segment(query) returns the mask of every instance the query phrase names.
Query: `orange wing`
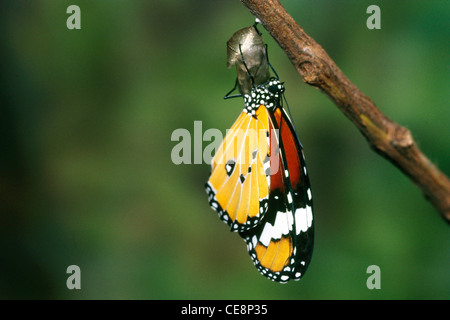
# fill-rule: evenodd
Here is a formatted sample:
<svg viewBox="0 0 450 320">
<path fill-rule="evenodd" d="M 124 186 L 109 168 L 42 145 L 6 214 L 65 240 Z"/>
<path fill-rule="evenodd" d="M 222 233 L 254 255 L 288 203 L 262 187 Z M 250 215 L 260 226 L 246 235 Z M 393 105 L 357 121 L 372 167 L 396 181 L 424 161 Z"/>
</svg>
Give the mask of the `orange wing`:
<svg viewBox="0 0 450 320">
<path fill-rule="evenodd" d="M 220 218 L 230 226 L 232 231 L 244 231 L 257 225 L 267 211 L 270 184 L 269 165 L 269 115 L 267 110 L 263 105 L 252 112 L 245 108 L 226 135 L 214 157 L 211 164 L 212 168 L 210 177 L 206 185 L 206 189 L 211 207 L 218 212 Z"/>
</svg>

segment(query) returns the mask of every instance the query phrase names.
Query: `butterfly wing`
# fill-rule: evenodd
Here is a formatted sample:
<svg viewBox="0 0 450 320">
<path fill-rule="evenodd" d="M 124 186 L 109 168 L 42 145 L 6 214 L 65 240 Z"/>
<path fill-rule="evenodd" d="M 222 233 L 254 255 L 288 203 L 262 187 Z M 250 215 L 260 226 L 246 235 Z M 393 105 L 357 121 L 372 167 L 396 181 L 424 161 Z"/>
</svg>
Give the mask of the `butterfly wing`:
<svg viewBox="0 0 450 320">
<path fill-rule="evenodd" d="M 291 122 L 284 109 L 277 107 L 272 114 L 270 110 L 270 142 L 272 146 L 270 158 L 271 164 L 271 181 L 268 205 L 268 211 L 257 227 L 240 233 L 246 242 L 248 251 L 257 269 L 265 276 L 272 280 L 284 283 L 291 279 L 298 280 L 305 272 L 309 264 L 312 255 L 314 231 L 312 211 L 312 195 L 301 145 Z"/>
<path fill-rule="evenodd" d="M 312 196 L 310 183 L 302 147 L 292 123 L 284 109 L 279 108 L 274 111 L 274 117 L 280 129 L 280 151 L 282 155 L 284 170 L 281 174 L 288 191 L 287 196 L 288 207 L 293 214 L 293 225 L 290 233 L 293 241 L 293 268 L 291 276 L 294 280 L 298 280 L 305 272 L 310 262 L 312 254 L 314 238 L 313 207 Z"/>
<path fill-rule="evenodd" d="M 268 207 L 269 190 L 270 186 L 269 162 L 269 138 L 268 134 L 269 122 L 268 110 L 263 106 L 253 110 L 247 108 L 242 112 L 225 137 L 212 160 L 210 177 L 206 185 L 206 189 L 211 207 L 218 212 L 220 218 L 230 226 L 232 231 L 245 231 L 257 225 L 264 216 Z"/>
<path fill-rule="evenodd" d="M 285 111 L 280 105 L 280 99 L 285 87 L 277 80 L 271 80 L 268 85 L 262 85 L 252 89 L 252 93 L 244 96 L 246 107 L 227 134 L 212 161 L 211 175 L 206 185 L 206 189 L 211 207 L 219 213 L 220 218 L 230 226 L 232 231 L 237 231 L 246 242 L 248 251 L 257 269 L 268 278 L 283 283 L 291 279 L 298 280 L 305 272 L 310 262 L 313 246 L 314 228 L 312 210 L 312 195 L 301 144 L 291 121 Z"/>
</svg>

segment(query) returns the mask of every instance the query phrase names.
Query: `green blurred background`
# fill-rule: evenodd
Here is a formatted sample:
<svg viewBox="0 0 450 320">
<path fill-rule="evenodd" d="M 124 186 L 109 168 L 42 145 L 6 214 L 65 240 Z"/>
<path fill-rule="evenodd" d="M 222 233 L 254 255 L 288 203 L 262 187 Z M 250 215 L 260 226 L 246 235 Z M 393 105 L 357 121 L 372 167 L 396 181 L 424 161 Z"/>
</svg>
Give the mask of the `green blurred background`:
<svg viewBox="0 0 450 320">
<path fill-rule="evenodd" d="M 242 240 L 222 223 L 208 204 L 204 186 L 209 174 L 209 164 L 172 164 L 170 151 L 179 142 L 170 140 L 173 130 L 184 127 L 193 134 L 195 121 L 202 121 L 203 132 L 211 127 L 226 132 L 243 108 L 242 99 L 222 100 L 234 84 L 235 70 L 226 69 L 226 42 L 235 31 L 253 23 L 253 17 L 239 1 L 179 0 L 87 1 L 30 1 L 8 0 L 0 3 L 0 109 L 0 298 L 91 299 L 450 299 L 450 229 L 416 187 L 398 169 L 372 151 L 360 133 L 321 92 L 303 83 L 283 52 L 262 27 L 263 37 L 269 45 L 270 59 L 287 88 L 286 96 L 305 150 L 315 203 L 316 235 L 315 250 L 310 268 L 302 280 L 283 285 L 266 280 L 253 266 Z M 450 65 L 450 1 L 304 1 L 282 1 L 293 18 L 326 50 L 344 72 L 388 117 L 410 129 L 423 152 L 449 175 Z M 381 6 L 381 30 L 366 29 L 366 8 L 373 3 Z M 81 290 L 66 289 L 66 268 L 73 264 L 81 267 Z M 66 29 L 67 9 L 72 3 L 81 6 L 81 30 Z M 374 264 L 381 268 L 381 290 L 368 290 L 366 267 Z"/>
</svg>

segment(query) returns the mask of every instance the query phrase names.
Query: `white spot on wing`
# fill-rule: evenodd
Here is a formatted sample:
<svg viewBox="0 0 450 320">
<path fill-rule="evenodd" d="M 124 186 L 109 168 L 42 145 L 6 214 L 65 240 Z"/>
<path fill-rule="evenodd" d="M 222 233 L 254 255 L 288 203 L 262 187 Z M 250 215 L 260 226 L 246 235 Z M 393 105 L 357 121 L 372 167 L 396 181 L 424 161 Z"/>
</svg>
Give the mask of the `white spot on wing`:
<svg viewBox="0 0 450 320">
<path fill-rule="evenodd" d="M 307 214 L 307 222 L 308 228 L 311 227 L 313 218 L 312 210 L 310 206 L 306 206 Z"/>
<path fill-rule="evenodd" d="M 290 213 L 282 212 L 278 212 L 276 218 L 274 228 L 276 233 L 277 239 L 281 239 L 281 235 L 287 235 L 289 231 L 288 220 L 291 215 Z"/>
<path fill-rule="evenodd" d="M 258 241 L 256 236 L 253 236 L 252 241 L 253 248 L 255 248 L 257 244 L 257 240 Z"/>
<path fill-rule="evenodd" d="M 289 280 L 289 276 L 285 275 L 282 275 L 280 278 L 281 281 L 288 281 Z"/>
<path fill-rule="evenodd" d="M 270 224 L 271 223 L 266 223 L 262 232 L 259 240 L 263 245 L 267 247 L 272 239 L 278 240 L 281 239 L 282 235 L 287 235 L 293 222 L 292 212 L 277 212 L 274 225 Z"/>
<path fill-rule="evenodd" d="M 295 212 L 296 232 L 296 234 L 299 234 L 302 230 L 304 233 L 307 229 L 311 227 L 313 218 L 312 211 L 310 206 L 306 206 L 306 208 L 298 208 Z"/>
<path fill-rule="evenodd" d="M 266 223 L 259 239 L 260 242 L 266 247 L 268 247 L 273 235 L 273 233 L 272 231 L 273 227 L 270 223 Z"/>
<path fill-rule="evenodd" d="M 291 193 L 289 191 L 287 194 L 287 199 L 289 204 L 291 204 L 293 202 Z"/>
</svg>

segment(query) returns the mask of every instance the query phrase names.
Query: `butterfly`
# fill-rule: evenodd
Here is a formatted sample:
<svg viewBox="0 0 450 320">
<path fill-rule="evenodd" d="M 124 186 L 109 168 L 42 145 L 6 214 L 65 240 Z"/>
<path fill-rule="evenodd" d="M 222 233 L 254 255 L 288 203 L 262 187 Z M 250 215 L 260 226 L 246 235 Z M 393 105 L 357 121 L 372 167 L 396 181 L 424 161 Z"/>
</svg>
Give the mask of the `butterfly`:
<svg viewBox="0 0 450 320">
<path fill-rule="evenodd" d="M 290 117 L 282 106 L 285 88 L 283 83 L 277 78 L 271 77 L 264 83 L 256 84 L 249 69 L 245 67 L 252 84 L 247 93 L 242 94 L 245 107 L 226 135 L 212 160 L 210 177 L 206 185 L 206 189 L 211 207 L 218 212 L 220 219 L 227 223 L 231 230 L 239 233 L 246 243 L 248 252 L 257 269 L 265 276 L 274 281 L 285 283 L 292 279 L 297 280 L 303 276 L 310 262 L 313 248 L 314 228 L 311 187 L 303 153 L 303 148 Z M 240 46 L 242 62 L 245 65 L 245 52 Z"/>
</svg>

